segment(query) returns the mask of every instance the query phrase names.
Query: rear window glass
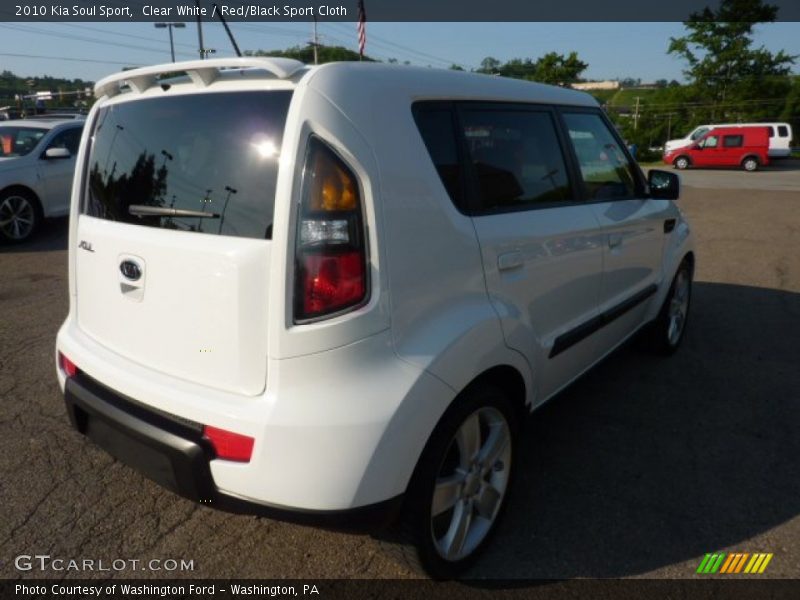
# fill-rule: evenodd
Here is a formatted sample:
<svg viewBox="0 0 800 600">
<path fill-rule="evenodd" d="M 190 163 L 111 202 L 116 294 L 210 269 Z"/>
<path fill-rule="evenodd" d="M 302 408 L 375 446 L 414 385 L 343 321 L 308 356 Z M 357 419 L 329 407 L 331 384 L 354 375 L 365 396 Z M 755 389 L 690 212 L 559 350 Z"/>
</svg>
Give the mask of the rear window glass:
<svg viewBox="0 0 800 600">
<path fill-rule="evenodd" d="M 88 182 L 83 210 L 84 214 L 113 221 L 161 228 L 254 238 L 271 238 L 275 190 L 282 137 L 292 91 L 245 92 L 187 95 L 127 102 L 101 109 L 97 117 L 88 167 Z"/>
<path fill-rule="evenodd" d="M 723 147 L 728 148 L 741 147 L 743 144 L 743 135 L 730 135 L 728 136 L 724 136 L 723 141 Z"/>
<path fill-rule="evenodd" d="M 0 156 L 7 157 L 16 157 L 23 156 L 30 153 L 38 144 L 40 140 L 44 137 L 48 130 L 41 128 L 18 127 L 14 126 L 8 126 L 4 127 L 0 127 Z"/>
<path fill-rule="evenodd" d="M 779 137 L 788 137 L 788 127 L 786 126 L 778 126 L 778 133 Z"/>
</svg>

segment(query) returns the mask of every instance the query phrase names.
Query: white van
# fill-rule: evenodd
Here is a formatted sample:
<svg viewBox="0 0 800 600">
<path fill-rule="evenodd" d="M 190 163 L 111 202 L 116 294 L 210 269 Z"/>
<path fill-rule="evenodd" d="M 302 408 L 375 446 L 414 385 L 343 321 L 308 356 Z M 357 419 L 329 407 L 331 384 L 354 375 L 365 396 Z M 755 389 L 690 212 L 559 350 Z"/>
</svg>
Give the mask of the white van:
<svg viewBox="0 0 800 600">
<path fill-rule="evenodd" d="M 206 506 L 337 526 L 364 524 L 401 558 L 435 576 L 455 575 L 485 546 L 509 494 L 523 416 L 546 401 L 642 328 L 655 349 L 671 354 L 684 338 L 695 258 L 689 226 L 673 201 L 678 195 L 678 175 L 652 170 L 647 181 L 593 98 L 577 91 L 483 75 L 365 63 L 342 63 L 311 67 L 281 57 L 195 61 L 129 71 L 101 80 L 78 156 L 69 235 L 70 312 L 57 337 L 57 372 L 73 426 L 97 444 L 168 488 Z"/>
<path fill-rule="evenodd" d="M 666 142 L 664 150 L 664 156 L 679 148 L 688 146 L 702 137 L 712 129 L 726 127 L 767 127 L 769 131 L 769 158 L 782 158 L 791 156 L 792 138 L 792 127 L 787 123 L 737 123 L 729 124 L 700 125 L 683 138 L 676 139 Z"/>
</svg>

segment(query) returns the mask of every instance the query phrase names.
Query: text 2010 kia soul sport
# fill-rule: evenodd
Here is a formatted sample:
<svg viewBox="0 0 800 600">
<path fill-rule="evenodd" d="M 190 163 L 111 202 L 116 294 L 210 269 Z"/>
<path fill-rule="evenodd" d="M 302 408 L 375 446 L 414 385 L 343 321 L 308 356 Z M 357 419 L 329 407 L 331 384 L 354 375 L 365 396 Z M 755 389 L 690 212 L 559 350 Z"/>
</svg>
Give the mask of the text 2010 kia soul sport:
<svg viewBox="0 0 800 600">
<path fill-rule="evenodd" d="M 486 544 L 507 498 L 517 460 L 516 447 L 524 414 L 544 402 L 644 326 L 652 345 L 668 353 L 678 348 L 686 325 L 694 260 L 690 228 L 673 202 L 679 192 L 677 174 L 651 171 L 647 182 L 592 97 L 576 91 L 475 74 L 347 62 L 311 68 L 286 58 L 243 58 L 189 62 L 127 71 L 101 81 L 80 149 L 72 199 L 69 254 L 70 312 L 57 338 L 58 374 L 73 425 L 97 444 L 175 492 L 210 506 L 338 525 L 344 519 L 391 523 L 380 536 L 398 556 L 436 576 L 453 576 Z"/>
</svg>

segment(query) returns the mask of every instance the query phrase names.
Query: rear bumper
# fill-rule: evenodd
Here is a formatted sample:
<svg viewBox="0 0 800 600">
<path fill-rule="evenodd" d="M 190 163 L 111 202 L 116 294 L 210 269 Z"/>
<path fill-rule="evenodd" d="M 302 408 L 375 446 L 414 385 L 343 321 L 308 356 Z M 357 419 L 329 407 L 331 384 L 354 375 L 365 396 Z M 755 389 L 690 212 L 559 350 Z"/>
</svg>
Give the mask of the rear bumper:
<svg viewBox="0 0 800 600">
<path fill-rule="evenodd" d="M 64 397 L 69 418 L 74 428 L 113 456 L 169 490 L 203 505 L 235 513 L 257 515 L 292 522 L 336 529 L 363 531 L 378 530 L 393 520 L 401 508 L 403 496 L 399 495 L 383 502 L 342 510 L 307 510 L 250 501 L 219 490 L 215 485 L 210 466 L 214 458 L 213 450 L 202 434 L 202 424 L 153 409 L 109 389 L 84 374 L 66 379 Z"/>
</svg>

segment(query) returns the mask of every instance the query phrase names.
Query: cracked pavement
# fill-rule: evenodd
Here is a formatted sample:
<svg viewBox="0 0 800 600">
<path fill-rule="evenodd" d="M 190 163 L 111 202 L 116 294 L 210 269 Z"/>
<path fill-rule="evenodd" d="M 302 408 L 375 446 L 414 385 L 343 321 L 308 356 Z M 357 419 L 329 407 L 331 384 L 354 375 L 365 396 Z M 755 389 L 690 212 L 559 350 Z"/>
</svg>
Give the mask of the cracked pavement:
<svg viewBox="0 0 800 600">
<path fill-rule="evenodd" d="M 680 204 L 691 220 L 698 242 L 698 266 L 686 343 L 674 358 L 664 360 L 640 353 L 633 344 L 622 349 L 528 419 L 518 462 L 518 476 L 505 517 L 490 548 L 470 573 L 476 577 L 517 578 L 628 577 L 691 578 L 704 552 L 775 552 L 766 576 L 800 578 L 800 271 L 800 170 L 781 173 L 782 188 L 788 177 L 790 190 L 722 189 L 730 180 L 728 171 L 690 173 L 703 187 L 686 187 Z M 62 558 L 194 560 L 194 571 L 171 574 L 178 577 L 271 578 L 404 578 L 412 575 L 383 556 L 371 537 L 325 531 L 265 519 L 227 514 L 194 504 L 158 487 L 83 439 L 69 427 L 54 372 L 54 337 L 67 311 L 66 221 L 48 222 L 35 241 L 21 247 L 0 246 L 0 507 L 0 577 L 87 577 L 92 573 L 17 572 L 12 561 L 19 554 L 48 554 Z M 110 574 L 125 577 L 165 577 L 165 571 L 124 571 Z"/>
</svg>

